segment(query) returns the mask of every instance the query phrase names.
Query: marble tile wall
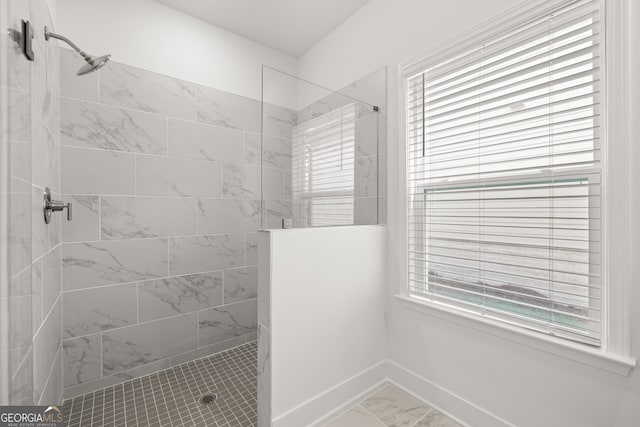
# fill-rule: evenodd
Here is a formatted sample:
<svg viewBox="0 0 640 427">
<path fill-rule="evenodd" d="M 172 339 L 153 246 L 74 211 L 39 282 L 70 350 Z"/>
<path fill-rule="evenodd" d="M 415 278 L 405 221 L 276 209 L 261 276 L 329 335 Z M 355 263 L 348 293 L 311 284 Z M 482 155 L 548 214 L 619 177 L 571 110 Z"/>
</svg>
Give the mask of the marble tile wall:
<svg viewBox="0 0 640 427">
<path fill-rule="evenodd" d="M 296 112 L 274 105 L 267 106 L 267 168 L 260 173 L 260 101 L 158 74 L 112 61 L 99 72 L 81 78 L 74 75 L 82 62 L 69 51 L 61 48 L 61 182 L 63 198 L 74 203 L 74 222 L 63 224 L 61 253 L 63 278 L 63 353 L 65 396 L 71 397 L 257 339 L 257 231 L 261 226 L 261 178 L 271 225 L 280 226 L 282 216 L 290 216 L 291 130 L 295 122 Z"/>
<path fill-rule="evenodd" d="M 9 390 L 0 397 L 0 404 L 60 404 L 62 400 L 61 327 L 61 225 L 59 215 L 48 226 L 43 223 L 42 196 L 45 185 L 50 187 L 55 198 L 60 198 L 59 159 L 59 53 L 56 41 L 46 42 L 43 35 L 44 25 L 53 28 L 46 0 L 7 0 L 0 7 L 0 62 L 3 68 L 0 81 L 1 98 L 0 113 L 0 152 L 9 154 L 3 161 L 1 182 L 7 178 L 7 184 L 0 187 L 9 191 L 0 195 L 0 205 L 8 207 L 7 228 L 0 231 L 1 254 L 8 256 L 7 264 L 1 263 L 0 272 L 0 312 L 7 317 L 8 335 L 9 348 L 0 348 L 3 360 L 8 355 L 9 373 L 1 372 L 2 380 L 9 379 Z M 35 60 L 31 63 L 23 56 L 15 39 L 23 19 L 30 21 L 34 29 L 33 51 Z"/>
</svg>

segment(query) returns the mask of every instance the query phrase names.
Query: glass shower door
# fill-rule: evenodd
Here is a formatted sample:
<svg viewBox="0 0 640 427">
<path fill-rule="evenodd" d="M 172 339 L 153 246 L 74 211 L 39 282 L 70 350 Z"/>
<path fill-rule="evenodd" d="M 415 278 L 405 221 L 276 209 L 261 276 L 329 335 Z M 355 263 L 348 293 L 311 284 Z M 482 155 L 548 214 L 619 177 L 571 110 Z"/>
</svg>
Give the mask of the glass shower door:
<svg viewBox="0 0 640 427">
<path fill-rule="evenodd" d="M 379 207 L 382 203 L 379 176 L 384 159 L 380 153 L 379 127 L 384 121 L 381 117 L 380 92 L 384 94 L 384 73 L 375 73 L 339 92 L 333 91 L 264 65 L 262 93 L 262 136 L 260 149 L 262 178 L 262 228 L 267 229 L 376 224 L 380 222 Z M 374 92 L 376 101 L 366 102 L 357 97 L 359 91 L 368 95 Z"/>
</svg>

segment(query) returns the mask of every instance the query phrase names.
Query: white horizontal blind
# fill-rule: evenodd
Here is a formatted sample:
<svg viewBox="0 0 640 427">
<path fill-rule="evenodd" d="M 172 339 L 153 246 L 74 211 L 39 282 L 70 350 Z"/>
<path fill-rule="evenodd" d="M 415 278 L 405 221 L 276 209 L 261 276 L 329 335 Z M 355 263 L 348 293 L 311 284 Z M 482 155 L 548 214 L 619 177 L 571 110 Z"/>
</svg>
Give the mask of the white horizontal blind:
<svg viewBox="0 0 640 427">
<path fill-rule="evenodd" d="M 301 218 L 296 218 L 302 226 L 315 226 L 348 225 L 354 223 L 354 175 L 355 153 L 355 104 L 349 104 L 295 126 L 293 133 L 293 190 L 294 212 Z"/>
<path fill-rule="evenodd" d="M 600 87 L 601 31 L 597 1 L 578 1 L 474 49 L 454 57 L 408 79 L 407 131 L 408 173 L 408 265 L 410 293 L 524 327 L 594 345 L 600 345 L 602 300 Z"/>
</svg>

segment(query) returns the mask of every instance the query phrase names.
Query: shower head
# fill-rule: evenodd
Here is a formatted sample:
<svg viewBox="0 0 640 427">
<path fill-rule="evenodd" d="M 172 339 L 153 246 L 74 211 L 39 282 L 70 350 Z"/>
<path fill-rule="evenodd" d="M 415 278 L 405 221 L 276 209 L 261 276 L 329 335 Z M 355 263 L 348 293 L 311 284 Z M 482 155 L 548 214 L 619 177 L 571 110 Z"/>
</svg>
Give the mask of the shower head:
<svg viewBox="0 0 640 427">
<path fill-rule="evenodd" d="M 45 40 L 49 40 L 50 38 L 54 38 L 63 41 L 71 47 L 83 57 L 87 63 L 80 68 L 77 73 L 78 76 L 82 76 L 88 74 L 101 68 L 109 61 L 111 56 L 109 54 L 97 57 L 86 53 L 80 49 L 77 45 L 67 38 L 58 34 L 50 32 L 45 25 Z"/>
<path fill-rule="evenodd" d="M 87 63 L 80 68 L 77 72 L 77 76 L 82 76 L 98 70 L 104 66 L 110 59 L 111 55 L 107 54 L 99 57 L 94 57 L 90 55 L 83 56 Z"/>
</svg>

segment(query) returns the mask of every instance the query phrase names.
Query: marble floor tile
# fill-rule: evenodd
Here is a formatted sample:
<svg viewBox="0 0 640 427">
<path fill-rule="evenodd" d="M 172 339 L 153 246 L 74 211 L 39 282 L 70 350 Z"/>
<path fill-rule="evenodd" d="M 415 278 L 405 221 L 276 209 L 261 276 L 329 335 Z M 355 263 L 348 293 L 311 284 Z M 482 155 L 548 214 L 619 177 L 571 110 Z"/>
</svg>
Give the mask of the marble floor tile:
<svg viewBox="0 0 640 427">
<path fill-rule="evenodd" d="M 405 391 L 394 385 L 388 385 L 361 403 L 362 407 L 379 419 L 388 427 L 409 427 L 413 425 L 430 410 L 429 406 L 409 394 Z"/>
<path fill-rule="evenodd" d="M 347 412 L 337 417 L 328 423 L 325 427 L 381 427 L 385 425 L 369 413 L 358 404 Z"/>
<path fill-rule="evenodd" d="M 440 412 L 434 409 L 433 409 L 429 412 L 414 425 L 414 427 L 461 427 L 463 426 Z"/>
</svg>

